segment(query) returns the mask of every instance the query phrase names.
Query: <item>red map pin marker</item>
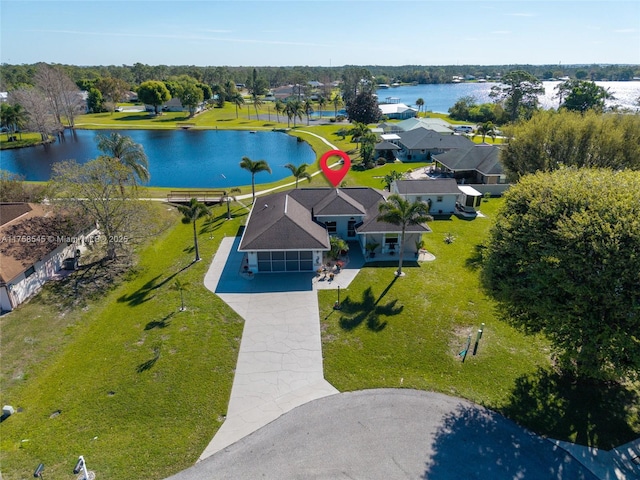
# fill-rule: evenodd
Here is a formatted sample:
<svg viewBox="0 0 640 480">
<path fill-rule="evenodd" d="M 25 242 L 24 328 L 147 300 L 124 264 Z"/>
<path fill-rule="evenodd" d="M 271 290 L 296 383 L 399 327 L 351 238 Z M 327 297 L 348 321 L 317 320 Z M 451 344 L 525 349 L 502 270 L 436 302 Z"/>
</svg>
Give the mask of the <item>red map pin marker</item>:
<svg viewBox="0 0 640 480">
<path fill-rule="evenodd" d="M 325 176 L 334 187 L 337 187 L 349 171 L 351 164 L 348 154 L 339 150 L 331 150 L 322 155 L 320 159 L 320 166 Z M 340 169 L 334 170 L 327 165 L 328 158 L 334 156 L 340 156 L 343 160 L 343 164 Z"/>
</svg>

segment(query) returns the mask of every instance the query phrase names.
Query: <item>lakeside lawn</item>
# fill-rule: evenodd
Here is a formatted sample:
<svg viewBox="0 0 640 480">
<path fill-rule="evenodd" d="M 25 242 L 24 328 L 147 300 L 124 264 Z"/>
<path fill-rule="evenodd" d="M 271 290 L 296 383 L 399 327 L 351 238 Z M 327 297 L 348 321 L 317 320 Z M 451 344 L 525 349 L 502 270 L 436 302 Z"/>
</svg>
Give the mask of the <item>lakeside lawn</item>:
<svg viewBox="0 0 640 480">
<path fill-rule="evenodd" d="M 235 235 L 248 214 L 248 201 L 231 203 L 234 219 L 226 222 L 226 206 L 215 207 L 215 218 L 198 222 L 202 261 L 193 265 L 192 227 L 180 224 L 179 216 L 162 203 L 155 206 L 174 220 L 171 228 L 139 252 L 140 265 L 113 290 L 79 308 L 69 308 L 56 297 L 54 285 L 9 315 L 0 317 L 2 364 L 0 368 L 0 401 L 23 410 L 0 425 L 3 479 L 30 477 L 37 463 L 44 462 L 50 478 L 65 478 L 79 454 L 84 454 L 91 468 L 108 479 L 163 478 L 194 463 L 224 420 L 242 329 L 242 320 L 201 282 L 222 237 Z M 436 261 L 402 267 L 408 276 L 394 280 L 395 263 L 365 266 L 349 289 L 342 291 L 343 310 L 333 311 L 336 291 L 319 291 L 325 377 L 341 391 L 381 387 L 419 388 L 464 397 L 500 411 L 539 434 L 609 448 L 640 436 L 639 387 L 601 386 L 586 388 L 556 376 L 551 369 L 548 344 L 542 337 L 529 337 L 501 322 L 492 301 L 482 294 L 474 267 L 475 247 L 485 236 L 501 199 L 491 199 L 480 207 L 487 217 L 466 221 L 455 218 L 431 222 L 433 233 L 425 236 L 426 248 L 436 256 Z M 391 171 L 421 168 L 424 164 L 389 164 L 367 171 L 350 171 L 345 179 L 348 186 L 364 185 L 383 189 L 382 177 Z M 470 332 L 473 336 L 483 321 L 486 325 L 477 356 L 469 355 L 463 365 L 458 355 Z M 357 147 L 335 135 L 338 125 L 308 128 L 346 151 Z M 181 296 L 171 287 L 175 278 L 190 283 L 185 295 L 187 312 L 178 312 Z M 331 147 L 305 132 L 306 126 L 293 131 L 314 144 L 318 157 Z M 320 174 L 310 184 L 303 180 L 299 187 L 328 185 Z M 453 244 L 443 241 L 451 233 Z"/>
</svg>

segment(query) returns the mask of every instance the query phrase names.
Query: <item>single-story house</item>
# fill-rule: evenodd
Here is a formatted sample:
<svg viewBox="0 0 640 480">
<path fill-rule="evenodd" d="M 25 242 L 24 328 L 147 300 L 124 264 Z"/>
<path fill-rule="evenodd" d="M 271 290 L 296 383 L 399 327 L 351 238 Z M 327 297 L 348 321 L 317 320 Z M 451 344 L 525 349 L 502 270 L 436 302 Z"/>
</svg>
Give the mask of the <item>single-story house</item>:
<svg viewBox="0 0 640 480">
<path fill-rule="evenodd" d="M 2 311 L 11 311 L 40 290 L 42 286 L 64 268 L 74 268 L 77 262 L 77 248 L 84 239 L 77 219 L 54 213 L 51 207 L 39 204 L 25 203 L 0 203 L 0 280 L 0 307 Z"/>
<path fill-rule="evenodd" d="M 411 202 L 421 201 L 426 203 L 431 207 L 429 211 L 431 215 L 450 215 L 455 213 L 457 203 L 461 193 L 456 182 L 453 178 L 438 178 L 440 179 L 398 180 L 394 181 L 391 186 L 391 192 L 399 195 Z"/>
<path fill-rule="evenodd" d="M 429 161 L 432 155 L 443 153 L 452 150 L 466 150 L 473 146 L 473 142 L 464 136 L 454 135 L 443 135 L 432 130 L 421 128 L 417 128 L 409 131 L 397 133 L 399 140 L 395 141 L 401 148 L 398 157 L 405 161 Z"/>
<path fill-rule="evenodd" d="M 469 185 L 459 185 L 454 178 L 440 178 L 430 179 L 398 180 L 394 181 L 391 186 L 391 191 L 412 202 L 421 201 L 427 203 L 430 208 L 429 213 L 434 216 L 449 215 L 456 213 L 476 215 L 476 208 L 480 206 L 482 198 L 482 194 Z"/>
<path fill-rule="evenodd" d="M 237 251 L 246 253 L 246 268 L 252 272 L 317 271 L 325 262 L 324 256 L 330 249 L 330 236 L 337 236 L 350 243 L 350 248 L 359 248 L 365 253 L 367 243 L 375 243 L 379 245 L 376 251 L 384 254 L 397 252 L 400 242 L 401 228 L 378 220 L 379 204 L 386 201 L 387 193 L 371 188 L 302 188 L 260 196 L 253 205 Z M 414 254 L 415 241 L 430 230 L 427 224 L 410 226 L 406 232 L 405 250 Z"/>
<path fill-rule="evenodd" d="M 437 169 L 451 175 L 460 183 L 483 184 L 507 184 L 506 175 L 500 160 L 500 148 L 496 146 L 487 144 L 477 144 L 464 149 L 457 149 L 438 154 L 434 154 L 433 158 L 436 164 Z M 466 138 L 461 136 L 456 136 L 453 138 Z"/>
<path fill-rule="evenodd" d="M 419 128 L 424 128 L 432 130 L 442 134 L 453 134 L 453 127 L 450 123 L 438 118 L 413 117 L 396 123 L 385 123 L 378 125 L 387 133 L 393 133 L 404 132 Z"/>
<path fill-rule="evenodd" d="M 179 98 L 175 97 L 169 100 L 162 105 L 161 110 L 167 112 L 178 112 L 189 111 L 188 107 L 183 106 Z M 205 107 L 205 103 L 203 102 L 196 107 L 193 113 L 198 113 L 202 111 Z M 155 107 L 151 106 L 151 111 L 153 111 Z M 149 108 L 146 109 L 149 110 Z"/>
<path fill-rule="evenodd" d="M 305 99 L 304 86 L 300 85 L 287 85 L 283 86 L 277 87 L 271 90 L 272 96 L 277 100 L 286 101 L 290 99 Z"/>
<path fill-rule="evenodd" d="M 410 107 L 405 104 L 401 103 L 392 103 L 388 104 L 379 104 L 379 108 L 381 111 L 383 116 L 385 116 L 390 119 L 405 119 L 415 117 L 417 114 L 417 109 Z"/>
</svg>

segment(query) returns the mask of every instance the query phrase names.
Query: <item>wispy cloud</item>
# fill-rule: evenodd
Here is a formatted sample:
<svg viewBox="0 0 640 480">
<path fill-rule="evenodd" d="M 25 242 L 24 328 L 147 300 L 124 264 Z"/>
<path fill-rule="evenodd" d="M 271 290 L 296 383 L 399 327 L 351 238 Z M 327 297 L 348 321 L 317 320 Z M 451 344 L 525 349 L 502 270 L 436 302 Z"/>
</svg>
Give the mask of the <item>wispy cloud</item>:
<svg viewBox="0 0 640 480">
<path fill-rule="evenodd" d="M 503 14 L 506 16 L 519 17 L 534 17 L 539 15 L 532 13 L 528 13 L 522 12 L 520 13 L 507 13 Z"/>
<path fill-rule="evenodd" d="M 40 30 L 28 30 L 32 32 L 77 35 L 97 36 L 110 37 L 119 37 L 161 39 L 165 39 L 189 41 L 218 41 L 231 43 L 248 44 L 264 44 L 286 46 L 295 46 L 314 47 L 331 48 L 335 46 L 333 45 L 318 43 L 286 41 L 262 39 L 238 38 L 220 37 L 192 34 L 188 35 L 168 34 L 142 33 L 134 33 L 102 32 L 98 32 L 74 30 L 55 30 L 44 29 Z"/>
<path fill-rule="evenodd" d="M 612 30 L 616 33 L 636 33 L 638 30 L 634 28 L 625 28 L 623 29 L 618 29 Z"/>
</svg>

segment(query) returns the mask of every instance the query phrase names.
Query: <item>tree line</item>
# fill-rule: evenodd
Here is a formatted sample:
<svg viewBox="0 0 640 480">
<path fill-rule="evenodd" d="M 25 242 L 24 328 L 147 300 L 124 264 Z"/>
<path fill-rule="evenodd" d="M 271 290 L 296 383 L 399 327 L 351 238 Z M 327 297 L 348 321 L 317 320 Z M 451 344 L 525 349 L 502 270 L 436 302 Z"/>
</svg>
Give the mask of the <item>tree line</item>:
<svg viewBox="0 0 640 480">
<path fill-rule="evenodd" d="M 368 65 L 356 67 L 368 69 L 379 83 L 390 83 L 394 82 L 423 84 L 452 82 L 454 76 L 472 76 L 478 78 L 497 78 L 512 70 L 522 70 L 542 80 L 567 76 L 573 79 L 597 81 L 627 81 L 640 76 L 640 65 L 499 65 L 493 66 L 475 65 L 424 66 L 416 65 L 394 66 Z M 149 80 L 165 80 L 183 75 L 187 75 L 202 83 L 210 85 L 223 84 L 227 81 L 238 83 L 245 83 L 251 78 L 254 67 L 246 66 L 237 67 L 229 66 L 174 66 L 136 63 L 132 65 L 86 66 L 66 65 L 58 65 L 74 82 L 89 81 L 101 78 L 112 78 L 122 80 L 132 87 Z M 335 67 L 300 66 L 259 67 L 261 72 L 269 87 L 274 87 L 291 84 L 301 84 L 311 80 L 317 80 L 326 84 L 339 80 L 345 71 L 356 66 L 347 65 Z M 0 66 L 0 91 L 8 91 L 24 84 L 33 85 L 35 75 L 40 64 L 9 64 L 5 63 Z"/>
</svg>

